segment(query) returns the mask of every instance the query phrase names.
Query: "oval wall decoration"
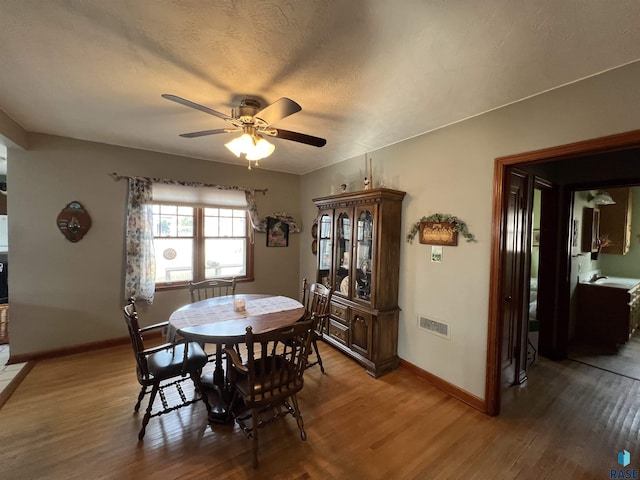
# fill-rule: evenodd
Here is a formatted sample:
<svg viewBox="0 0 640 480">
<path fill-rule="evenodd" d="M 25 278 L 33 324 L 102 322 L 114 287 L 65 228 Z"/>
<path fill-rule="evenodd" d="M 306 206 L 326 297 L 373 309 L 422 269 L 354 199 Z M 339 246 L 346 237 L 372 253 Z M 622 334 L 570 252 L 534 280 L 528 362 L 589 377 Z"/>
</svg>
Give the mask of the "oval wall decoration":
<svg viewBox="0 0 640 480">
<path fill-rule="evenodd" d="M 83 238 L 90 228 L 92 223 L 91 219 L 88 213 L 80 203 L 76 201 L 73 201 L 68 204 L 59 214 L 57 218 L 57 225 L 61 232 L 69 241 L 73 243 L 77 242 Z"/>
</svg>

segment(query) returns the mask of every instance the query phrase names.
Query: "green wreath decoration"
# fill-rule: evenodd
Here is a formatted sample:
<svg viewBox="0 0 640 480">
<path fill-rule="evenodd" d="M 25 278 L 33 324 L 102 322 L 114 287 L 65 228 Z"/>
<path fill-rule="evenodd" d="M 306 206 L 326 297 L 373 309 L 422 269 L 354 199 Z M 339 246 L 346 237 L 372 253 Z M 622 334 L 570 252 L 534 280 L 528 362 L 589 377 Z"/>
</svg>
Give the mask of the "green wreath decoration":
<svg viewBox="0 0 640 480">
<path fill-rule="evenodd" d="M 475 242 L 476 240 L 474 234 L 470 233 L 467 224 L 455 216 L 448 214 L 436 213 L 427 217 L 423 216 L 420 220 L 413 224 L 406 238 L 407 242 L 411 243 L 420 229 L 420 224 L 423 222 L 442 222 L 454 224 L 454 230 L 464 237 L 467 242 Z"/>
</svg>

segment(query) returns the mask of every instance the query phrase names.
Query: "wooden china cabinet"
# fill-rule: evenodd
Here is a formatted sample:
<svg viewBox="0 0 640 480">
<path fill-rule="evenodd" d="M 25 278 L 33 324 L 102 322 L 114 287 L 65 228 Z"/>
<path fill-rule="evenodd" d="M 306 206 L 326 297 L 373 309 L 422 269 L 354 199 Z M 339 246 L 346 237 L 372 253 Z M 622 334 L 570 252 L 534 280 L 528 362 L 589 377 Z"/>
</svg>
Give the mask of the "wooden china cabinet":
<svg viewBox="0 0 640 480">
<path fill-rule="evenodd" d="M 334 288 L 329 322 L 325 326 L 324 338 L 328 343 L 359 361 L 370 375 L 378 377 L 396 368 L 399 362 L 397 354 L 399 309 L 398 304 L 398 293 L 402 202 L 405 192 L 382 188 L 355 192 L 343 193 L 312 200 L 318 209 L 317 281 Z"/>
</svg>

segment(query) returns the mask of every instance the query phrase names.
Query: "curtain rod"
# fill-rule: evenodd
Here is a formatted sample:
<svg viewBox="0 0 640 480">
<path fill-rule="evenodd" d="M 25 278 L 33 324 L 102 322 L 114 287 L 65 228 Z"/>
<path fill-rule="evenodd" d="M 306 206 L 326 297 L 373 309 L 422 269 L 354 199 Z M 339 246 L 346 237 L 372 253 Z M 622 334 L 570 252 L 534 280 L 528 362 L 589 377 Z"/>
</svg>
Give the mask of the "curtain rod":
<svg viewBox="0 0 640 480">
<path fill-rule="evenodd" d="M 116 182 L 122 179 L 139 178 L 157 182 L 160 183 L 173 183 L 182 184 L 190 186 L 196 186 L 217 188 L 232 189 L 261 193 L 265 196 L 269 189 L 257 189 L 233 186 L 231 187 L 223 185 L 210 184 L 198 182 L 189 182 L 181 181 L 170 179 L 164 179 L 148 177 L 122 175 L 115 173 L 108 174 L 113 177 Z"/>
</svg>

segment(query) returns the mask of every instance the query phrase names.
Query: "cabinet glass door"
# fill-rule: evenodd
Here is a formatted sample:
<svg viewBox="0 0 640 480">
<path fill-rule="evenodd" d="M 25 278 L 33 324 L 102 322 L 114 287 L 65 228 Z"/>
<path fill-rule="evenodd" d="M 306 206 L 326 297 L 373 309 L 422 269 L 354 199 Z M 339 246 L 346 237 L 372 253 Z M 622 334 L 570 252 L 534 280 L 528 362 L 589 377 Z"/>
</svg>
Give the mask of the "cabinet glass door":
<svg viewBox="0 0 640 480">
<path fill-rule="evenodd" d="M 367 208 L 357 212 L 357 222 L 355 248 L 355 272 L 354 277 L 356 282 L 355 287 L 354 298 L 368 302 L 371 302 L 371 294 L 372 288 L 371 284 L 372 278 L 372 271 L 374 267 L 372 260 L 373 256 L 373 227 L 374 229 L 373 213 Z"/>
<path fill-rule="evenodd" d="M 335 253 L 335 264 L 334 292 L 339 293 L 348 297 L 350 290 L 350 280 L 349 276 L 351 247 L 351 220 L 348 213 L 344 212 L 338 214 L 336 221 L 335 240 L 336 244 Z"/>
<path fill-rule="evenodd" d="M 318 224 L 318 275 L 317 281 L 328 287 L 330 287 L 332 251 L 331 234 L 331 217 L 327 214 L 323 214 L 320 218 Z"/>
</svg>

